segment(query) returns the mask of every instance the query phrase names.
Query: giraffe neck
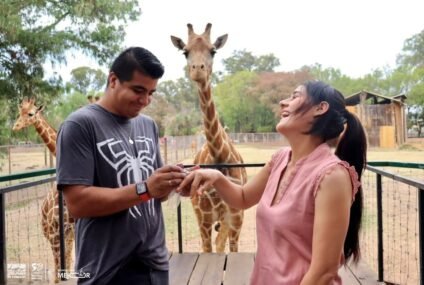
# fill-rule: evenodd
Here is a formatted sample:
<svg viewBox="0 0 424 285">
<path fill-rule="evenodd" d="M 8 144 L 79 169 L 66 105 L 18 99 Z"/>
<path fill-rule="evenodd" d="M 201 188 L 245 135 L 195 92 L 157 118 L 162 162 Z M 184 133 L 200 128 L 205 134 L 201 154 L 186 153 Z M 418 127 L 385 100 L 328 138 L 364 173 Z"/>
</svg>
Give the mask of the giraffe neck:
<svg viewBox="0 0 424 285">
<path fill-rule="evenodd" d="M 218 114 L 216 111 L 215 105 L 211 95 L 211 88 L 209 84 L 208 86 L 204 87 L 199 87 L 198 91 L 199 93 L 201 109 L 203 114 L 204 130 L 208 148 L 211 155 L 217 163 L 222 162 L 229 162 L 231 151 L 228 137 L 226 133 L 220 123 Z"/>
<path fill-rule="evenodd" d="M 55 129 L 49 125 L 49 124 L 41 114 L 37 114 L 37 117 L 34 123 L 34 126 L 37 132 L 47 146 L 51 153 L 55 154 L 56 156 L 56 139 L 57 133 Z"/>
</svg>

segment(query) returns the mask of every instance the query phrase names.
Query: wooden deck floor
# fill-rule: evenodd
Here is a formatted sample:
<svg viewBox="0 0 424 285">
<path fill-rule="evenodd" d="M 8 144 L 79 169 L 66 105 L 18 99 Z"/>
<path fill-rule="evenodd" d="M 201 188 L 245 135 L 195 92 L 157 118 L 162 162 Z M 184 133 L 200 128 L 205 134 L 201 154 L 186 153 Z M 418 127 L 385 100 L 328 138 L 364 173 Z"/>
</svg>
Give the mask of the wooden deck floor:
<svg viewBox="0 0 424 285">
<path fill-rule="evenodd" d="M 181 254 L 175 253 L 170 256 L 170 285 L 241 285 L 248 284 L 254 261 L 254 253 L 230 253 L 226 254 L 208 253 L 185 253 Z M 375 284 L 379 284 L 376 280 L 375 276 L 363 263 L 359 263 L 358 266 L 352 266 L 342 267 L 339 271 L 344 285 Z M 21 281 L 17 282 L 11 280 L 6 284 L 29 284 L 33 285 L 38 284 L 46 284 L 48 283 L 38 282 L 26 283 Z M 58 285 L 75 285 L 77 280 L 62 281 Z"/>
<path fill-rule="evenodd" d="M 172 254 L 170 261 L 170 285 L 179 285 L 184 284 L 195 285 L 199 284 L 206 285 L 240 285 L 249 284 L 250 275 L 253 268 L 254 258 L 254 253 L 231 253 L 227 254 L 205 253 L 188 253 L 178 254 Z M 376 280 L 375 276 L 362 262 L 355 266 L 342 267 L 339 272 L 345 285 L 376 284 L 380 284 Z"/>
</svg>

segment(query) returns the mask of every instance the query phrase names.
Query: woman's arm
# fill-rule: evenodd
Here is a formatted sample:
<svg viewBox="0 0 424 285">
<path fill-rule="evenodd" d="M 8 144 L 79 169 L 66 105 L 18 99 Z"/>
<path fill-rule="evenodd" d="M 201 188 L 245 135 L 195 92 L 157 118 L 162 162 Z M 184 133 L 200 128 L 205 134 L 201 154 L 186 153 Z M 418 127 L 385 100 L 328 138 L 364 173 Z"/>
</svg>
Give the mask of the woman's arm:
<svg viewBox="0 0 424 285">
<path fill-rule="evenodd" d="M 312 258 L 310 267 L 302 280 L 301 285 L 309 285 L 330 284 L 338 272 L 341 257 L 343 253 L 344 243 L 349 223 L 350 208 L 352 201 L 352 187 L 350 177 L 348 171 L 341 166 L 337 166 L 329 173 L 324 176 L 320 184 L 315 200 L 315 211 L 312 250 Z"/>
<path fill-rule="evenodd" d="M 202 195 L 203 191 L 213 187 L 216 189 L 223 200 L 232 207 L 240 209 L 246 209 L 258 203 L 264 191 L 270 172 L 270 167 L 267 163 L 253 178 L 243 185 L 239 185 L 232 182 L 218 170 L 212 169 L 200 169 L 192 171 L 184 180 L 180 185 L 176 191 L 179 192 L 184 196 L 193 195 Z"/>
</svg>

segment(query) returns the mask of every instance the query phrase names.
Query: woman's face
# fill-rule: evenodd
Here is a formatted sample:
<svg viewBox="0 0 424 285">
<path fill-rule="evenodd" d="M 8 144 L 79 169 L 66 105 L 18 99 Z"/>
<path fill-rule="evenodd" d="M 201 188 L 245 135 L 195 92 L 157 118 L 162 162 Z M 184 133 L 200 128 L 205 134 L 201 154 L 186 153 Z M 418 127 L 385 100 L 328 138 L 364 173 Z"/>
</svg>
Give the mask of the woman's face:
<svg viewBox="0 0 424 285">
<path fill-rule="evenodd" d="M 289 98 L 281 100 L 279 103 L 281 109 L 280 116 L 281 118 L 276 127 L 277 131 L 285 135 L 292 133 L 303 133 L 309 130 L 311 126 L 311 122 L 313 121 L 313 115 L 311 111 L 306 109 L 299 112 L 299 109 L 307 103 L 308 95 L 307 95 L 305 86 L 299 85 L 293 92 Z"/>
</svg>

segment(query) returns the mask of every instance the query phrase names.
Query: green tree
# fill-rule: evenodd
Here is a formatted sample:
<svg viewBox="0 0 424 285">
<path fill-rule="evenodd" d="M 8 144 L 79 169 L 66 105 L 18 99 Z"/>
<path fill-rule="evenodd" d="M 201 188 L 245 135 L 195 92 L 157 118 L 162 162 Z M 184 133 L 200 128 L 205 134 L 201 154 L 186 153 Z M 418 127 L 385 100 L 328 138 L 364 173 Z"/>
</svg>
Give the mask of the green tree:
<svg viewBox="0 0 424 285">
<path fill-rule="evenodd" d="M 283 99 L 289 97 L 297 86 L 308 80 L 312 79 L 312 75 L 305 69 L 289 72 L 265 72 L 258 75 L 253 81 L 247 92 L 258 100 L 260 105 L 264 106 L 264 110 L 266 110 L 266 116 L 261 119 L 259 124 L 264 128 L 274 130 L 275 124 L 280 115 L 280 109 L 279 102 Z"/>
<path fill-rule="evenodd" d="M 399 65 L 403 66 L 407 65 L 416 68 L 424 68 L 424 29 L 421 32 L 405 40 L 402 51 L 398 56 L 397 61 Z"/>
<path fill-rule="evenodd" d="M 421 131 L 424 126 L 424 30 L 419 33 L 406 40 L 405 40 L 403 48 L 397 59 L 398 66 L 397 71 L 403 71 L 405 75 L 402 79 L 401 84 L 403 88 L 403 93 L 407 94 L 408 110 L 408 117 L 410 120 L 409 125 L 415 125 L 419 136 L 421 136 L 422 131 Z"/>
<path fill-rule="evenodd" d="M 79 51 L 97 60 L 101 64 L 109 63 L 110 59 L 120 50 L 125 34 L 125 24 L 138 18 L 140 14 L 137 0 L 129 0 L 125 1 L 113 0 L 109 1 L 99 0 L 86 1 L 80 0 L 73 1 L 25 0 L 20 1 L 10 0 L 2 0 L 0 4 L 0 93 L 9 106 L 16 106 L 24 96 L 42 98 L 50 102 L 61 93 L 62 80 L 59 75 L 46 76 L 44 65 L 49 64 L 54 66 L 65 63 L 67 53 Z M 12 107 L 12 113 L 16 114 L 16 107 Z"/>
<path fill-rule="evenodd" d="M 200 106 L 197 88 L 187 77 L 180 78 L 175 81 L 166 81 L 160 83 L 157 89 L 157 93 L 162 95 L 168 104 L 166 118 L 164 114 L 160 120 L 158 116 L 153 118 L 159 119 L 163 128 L 165 128 L 162 134 L 171 135 L 189 135 L 194 134 L 201 124 L 202 116 L 200 112 Z"/>
<path fill-rule="evenodd" d="M 242 71 L 250 71 L 258 73 L 263 72 L 269 72 L 274 70 L 274 68 L 280 65 L 279 59 L 272 54 L 263 55 L 258 57 L 253 55 L 252 53 L 245 50 L 237 50 L 233 52 L 231 57 L 222 60 L 224 67 L 225 71 L 230 75 Z"/>
<path fill-rule="evenodd" d="M 218 110 L 222 124 L 228 127 L 231 132 L 251 132 L 255 131 L 255 126 L 254 111 L 257 106 L 258 101 L 247 93 L 247 90 L 257 75 L 255 73 L 247 71 L 242 71 L 227 77 L 221 83 L 217 85 L 213 92 L 215 97 Z"/>
<path fill-rule="evenodd" d="M 83 66 L 72 70 L 71 73 L 71 78 L 70 80 L 71 86 L 74 90 L 87 95 L 93 95 L 98 92 L 104 90 L 107 78 L 104 72 L 100 69 L 93 69 L 87 66 Z"/>
</svg>

